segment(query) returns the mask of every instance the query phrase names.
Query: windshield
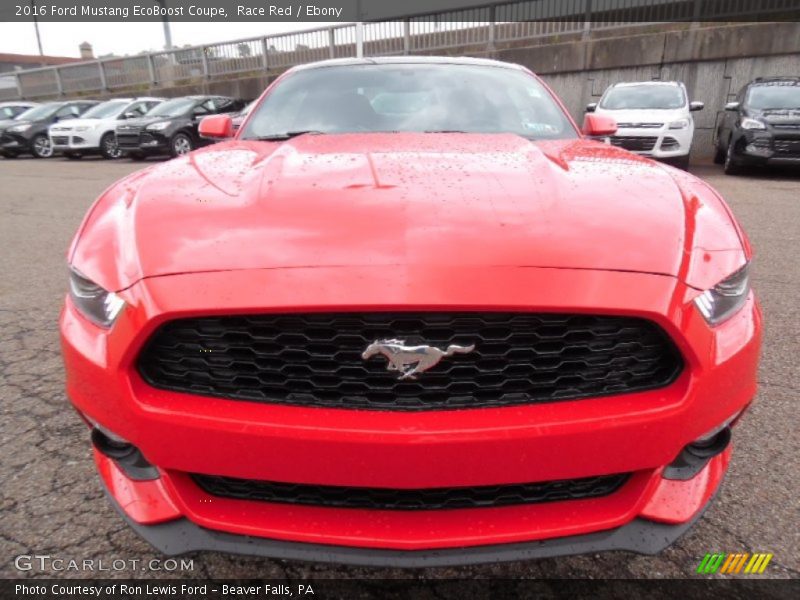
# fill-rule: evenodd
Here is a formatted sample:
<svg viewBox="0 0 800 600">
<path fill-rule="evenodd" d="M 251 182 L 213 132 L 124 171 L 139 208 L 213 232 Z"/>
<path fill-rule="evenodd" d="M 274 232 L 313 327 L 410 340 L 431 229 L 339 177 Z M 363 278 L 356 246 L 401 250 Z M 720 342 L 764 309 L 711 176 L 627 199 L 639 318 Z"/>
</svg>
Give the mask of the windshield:
<svg viewBox="0 0 800 600">
<path fill-rule="evenodd" d="M 359 65 L 317 68 L 294 73 L 278 84 L 267 96 L 249 120 L 241 137 L 247 139 L 277 137 L 299 131 L 311 131 L 323 133 L 365 132 L 424 132 L 513 133 L 532 138 L 576 138 L 578 133 L 549 93 L 537 79 L 522 71 L 488 66 L 456 65 L 385 64 L 381 65 Z"/>
<path fill-rule="evenodd" d="M 157 117 L 173 117 L 182 116 L 196 104 L 197 99 L 193 98 L 176 98 L 162 103 L 147 113 L 148 117 L 156 116 Z"/>
<path fill-rule="evenodd" d="M 49 103 L 51 104 L 46 104 L 32 108 L 18 116 L 16 120 L 28 120 L 32 121 L 49 118 L 51 116 L 59 109 L 63 106 L 63 103 Z"/>
<path fill-rule="evenodd" d="M 616 86 L 607 91 L 600 104 L 601 108 L 612 110 L 637 109 L 677 109 L 685 106 L 685 99 L 683 91 L 679 86 L 671 85 L 646 84 L 644 85 Z"/>
<path fill-rule="evenodd" d="M 778 109 L 800 109 L 800 83 L 790 82 L 776 83 L 752 86 L 748 92 L 747 103 L 749 107 L 761 110 Z"/>
<path fill-rule="evenodd" d="M 130 102 L 126 100 L 120 101 L 110 101 L 94 106 L 81 116 L 81 118 L 88 119 L 99 119 L 115 117 L 122 109 L 130 103 Z"/>
<path fill-rule="evenodd" d="M 16 106 L 6 106 L 4 107 L 0 107 L 0 119 L 12 119 L 16 115 L 21 113 L 19 112 L 25 112 L 20 110 L 20 107 Z"/>
</svg>

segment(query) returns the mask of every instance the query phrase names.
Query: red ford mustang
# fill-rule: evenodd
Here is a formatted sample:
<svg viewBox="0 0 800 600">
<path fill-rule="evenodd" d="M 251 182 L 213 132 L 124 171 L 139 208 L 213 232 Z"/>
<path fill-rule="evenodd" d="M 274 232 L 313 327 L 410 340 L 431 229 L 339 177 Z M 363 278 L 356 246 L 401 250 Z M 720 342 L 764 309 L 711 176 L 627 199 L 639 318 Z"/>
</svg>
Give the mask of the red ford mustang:
<svg viewBox="0 0 800 600">
<path fill-rule="evenodd" d="M 584 137 L 613 134 L 614 123 L 590 114 L 581 133 L 543 81 L 522 67 L 480 59 L 406 58 L 329 61 L 291 69 L 268 89 L 233 139 L 132 174 L 107 189 L 89 211 L 69 250 L 70 289 L 60 321 L 69 397 L 91 428 L 95 461 L 110 499 L 137 532 L 168 555 L 203 549 L 299 559 L 404 566 L 469 563 L 620 549 L 653 554 L 671 543 L 697 519 L 720 485 L 729 463 L 731 428 L 754 397 L 761 330 L 761 314 L 747 281 L 752 249 L 720 195 L 693 176 Z M 230 117 L 217 115 L 202 123 L 205 136 L 231 137 Z"/>
</svg>

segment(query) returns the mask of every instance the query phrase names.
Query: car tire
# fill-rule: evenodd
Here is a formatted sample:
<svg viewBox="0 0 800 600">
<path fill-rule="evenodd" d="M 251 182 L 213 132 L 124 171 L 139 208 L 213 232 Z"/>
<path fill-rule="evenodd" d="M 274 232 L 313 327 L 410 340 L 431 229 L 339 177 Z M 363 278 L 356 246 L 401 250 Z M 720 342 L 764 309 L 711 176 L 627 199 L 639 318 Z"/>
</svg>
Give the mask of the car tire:
<svg viewBox="0 0 800 600">
<path fill-rule="evenodd" d="M 101 137 L 100 144 L 100 152 L 104 159 L 109 160 L 119 158 L 122 154 L 116 142 L 116 138 L 114 132 L 108 132 Z"/>
<path fill-rule="evenodd" d="M 177 133 L 172 138 L 170 142 L 170 153 L 173 158 L 187 154 L 194 149 L 194 144 L 190 136 L 185 133 Z"/>
<path fill-rule="evenodd" d="M 81 159 L 83 155 L 79 153 L 71 152 L 64 152 L 64 156 L 68 159 L 73 160 Z"/>
<path fill-rule="evenodd" d="M 732 138 L 729 142 L 725 155 L 724 164 L 724 172 L 728 175 L 736 175 L 741 173 L 741 166 L 736 163 L 735 160 L 734 143 Z"/>
<path fill-rule="evenodd" d="M 32 140 L 30 146 L 31 152 L 35 158 L 49 158 L 53 156 L 53 149 L 48 136 L 44 134 L 37 134 Z"/>
<path fill-rule="evenodd" d="M 138 152 L 131 152 L 127 154 L 127 157 L 135 161 L 141 161 L 145 160 L 146 157 L 144 153 Z"/>
</svg>

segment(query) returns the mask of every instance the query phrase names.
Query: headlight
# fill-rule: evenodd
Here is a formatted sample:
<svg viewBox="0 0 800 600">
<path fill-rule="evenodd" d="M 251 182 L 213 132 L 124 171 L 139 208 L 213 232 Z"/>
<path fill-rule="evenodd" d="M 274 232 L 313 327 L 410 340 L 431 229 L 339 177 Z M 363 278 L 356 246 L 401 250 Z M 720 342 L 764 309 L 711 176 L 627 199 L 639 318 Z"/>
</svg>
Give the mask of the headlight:
<svg viewBox="0 0 800 600">
<path fill-rule="evenodd" d="M 110 327 L 120 313 L 125 304 L 119 296 L 113 292 L 109 292 L 82 276 L 75 269 L 70 269 L 70 297 L 81 313 L 98 326 L 106 328 Z"/>
<path fill-rule="evenodd" d="M 695 305 L 710 325 L 718 325 L 734 315 L 744 304 L 747 298 L 750 287 L 748 269 L 748 263 L 720 283 L 696 297 L 694 301 Z"/>
<path fill-rule="evenodd" d="M 164 121 L 147 126 L 146 129 L 152 131 L 159 131 L 163 130 L 167 128 L 171 125 L 171 121 Z"/>
<path fill-rule="evenodd" d="M 17 125 L 12 127 L 11 127 L 7 130 L 10 132 L 21 133 L 31 128 L 31 125 Z"/>
<path fill-rule="evenodd" d="M 688 128 L 689 124 L 689 119 L 679 119 L 681 120 L 674 121 L 669 123 L 669 129 L 684 129 Z"/>
<path fill-rule="evenodd" d="M 766 129 L 765 123 L 756 119 L 746 117 L 741 120 L 741 128 L 749 130 L 761 130 Z"/>
</svg>

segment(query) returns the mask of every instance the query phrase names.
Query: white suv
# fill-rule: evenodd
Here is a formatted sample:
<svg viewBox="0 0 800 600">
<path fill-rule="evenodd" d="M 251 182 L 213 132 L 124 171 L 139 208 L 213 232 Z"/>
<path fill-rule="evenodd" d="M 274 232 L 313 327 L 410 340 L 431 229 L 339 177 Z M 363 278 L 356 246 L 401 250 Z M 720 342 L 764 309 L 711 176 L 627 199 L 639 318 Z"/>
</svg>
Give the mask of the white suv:
<svg viewBox="0 0 800 600">
<path fill-rule="evenodd" d="M 78 158 L 87 154 L 101 154 L 105 159 L 117 158 L 121 155 L 116 143 L 115 130 L 120 120 L 141 117 L 154 107 L 161 103 L 164 99 L 146 97 L 144 98 L 126 98 L 110 100 L 97 105 L 85 113 L 78 119 L 58 122 L 50 126 L 49 135 L 53 151 L 62 153 L 69 158 Z"/>
<path fill-rule="evenodd" d="M 694 122 L 690 111 L 703 110 L 703 102 L 689 102 L 684 84 L 680 82 L 647 81 L 641 82 L 618 83 L 609 87 L 602 96 L 600 102 L 587 104 L 587 112 L 608 115 L 616 120 L 618 128 L 617 133 L 609 138 L 610 143 L 636 153 L 667 162 L 684 169 L 688 167 L 694 129 Z"/>
</svg>

